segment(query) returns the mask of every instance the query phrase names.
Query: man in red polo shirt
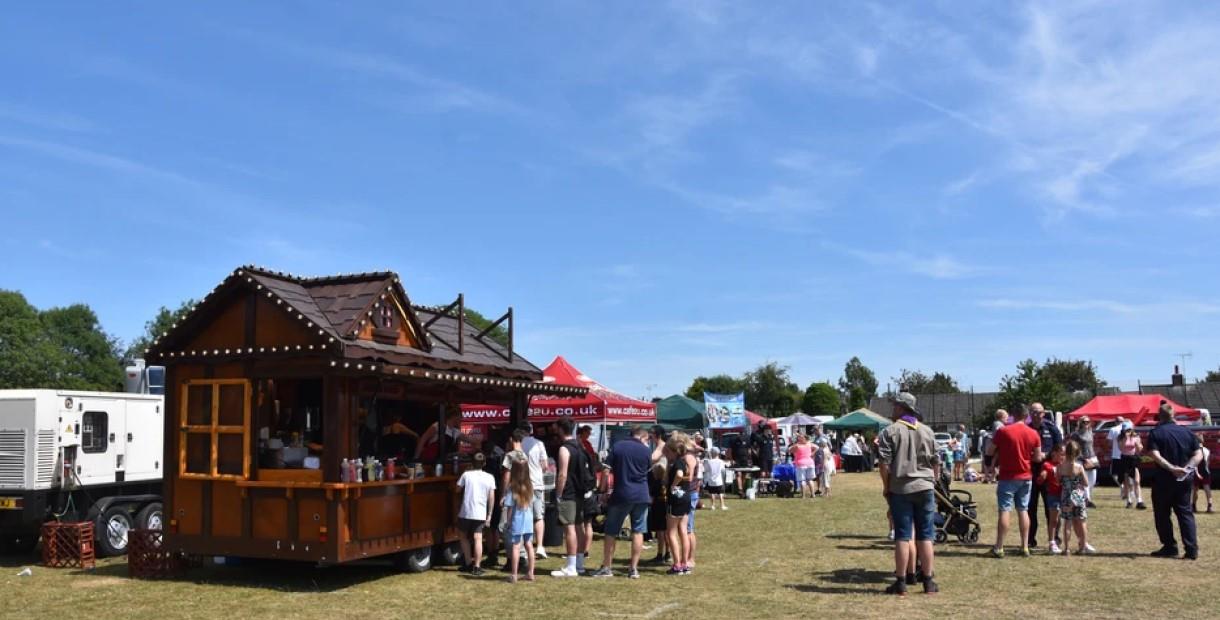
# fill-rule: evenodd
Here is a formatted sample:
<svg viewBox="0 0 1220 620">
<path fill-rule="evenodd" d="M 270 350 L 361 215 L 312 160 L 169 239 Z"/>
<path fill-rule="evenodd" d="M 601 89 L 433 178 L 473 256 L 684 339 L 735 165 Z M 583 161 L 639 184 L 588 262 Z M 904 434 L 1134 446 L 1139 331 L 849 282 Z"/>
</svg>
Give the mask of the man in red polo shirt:
<svg viewBox="0 0 1220 620">
<path fill-rule="evenodd" d="M 1025 424 L 1022 419 L 998 429 L 988 451 L 989 455 L 993 455 L 995 464 L 998 470 L 997 499 L 999 513 L 996 544 L 988 553 L 993 557 L 1000 558 L 1004 557 L 1003 543 L 1010 525 L 1010 511 L 1017 510 L 1021 543 L 1021 554 L 1027 558 L 1030 554 L 1028 543 L 1030 521 L 1028 510 L 1033 477 L 1031 463 L 1042 460 L 1041 439 L 1037 431 Z"/>
</svg>

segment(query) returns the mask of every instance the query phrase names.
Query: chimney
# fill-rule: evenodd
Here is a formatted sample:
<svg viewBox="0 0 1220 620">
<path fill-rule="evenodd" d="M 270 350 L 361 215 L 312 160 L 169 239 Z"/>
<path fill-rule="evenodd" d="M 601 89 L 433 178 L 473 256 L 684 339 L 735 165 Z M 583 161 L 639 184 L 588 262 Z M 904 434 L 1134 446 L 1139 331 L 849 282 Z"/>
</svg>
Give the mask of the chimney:
<svg viewBox="0 0 1220 620">
<path fill-rule="evenodd" d="M 1173 374 L 1171 377 L 1171 382 L 1172 386 L 1177 387 L 1184 387 L 1184 376 L 1180 373 L 1178 365 L 1175 365 Z"/>
</svg>

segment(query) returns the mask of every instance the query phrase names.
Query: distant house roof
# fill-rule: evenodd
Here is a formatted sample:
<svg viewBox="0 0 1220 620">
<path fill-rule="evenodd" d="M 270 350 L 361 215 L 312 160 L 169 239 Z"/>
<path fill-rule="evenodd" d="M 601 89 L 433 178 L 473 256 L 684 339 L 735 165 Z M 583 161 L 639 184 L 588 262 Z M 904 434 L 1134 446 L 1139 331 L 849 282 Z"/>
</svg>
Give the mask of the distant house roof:
<svg viewBox="0 0 1220 620">
<path fill-rule="evenodd" d="M 542 370 L 487 336 L 478 338 L 480 330 L 467 321 L 458 319 L 455 312 L 442 315 L 442 310 L 412 305 L 397 274 L 388 271 L 309 278 L 247 265 L 237 269 L 200 302 L 181 322 L 157 339 L 147 352 L 150 359 L 159 355 L 180 356 L 193 331 L 211 316 L 229 305 L 233 295 L 240 291 L 264 296 L 285 312 L 284 316 L 317 331 L 319 352 L 345 359 L 364 360 L 442 370 L 460 370 L 534 381 L 542 380 Z M 358 338 L 376 304 L 398 302 L 409 333 L 416 335 L 418 346 L 406 346 Z"/>
<path fill-rule="evenodd" d="M 1215 416 L 1220 410 L 1220 383 L 1210 382 L 1202 382 L 1183 386 L 1163 385 L 1140 385 L 1140 394 L 1158 394 L 1188 407 L 1206 409 Z"/>
<path fill-rule="evenodd" d="M 916 394 L 917 407 L 924 418 L 924 422 L 930 426 L 939 427 L 954 424 L 971 425 L 974 418 L 981 414 L 991 410 L 998 394 L 994 392 L 966 392 L 954 394 Z M 869 410 L 888 413 L 892 407 L 886 397 L 875 397 L 870 400 Z"/>
</svg>

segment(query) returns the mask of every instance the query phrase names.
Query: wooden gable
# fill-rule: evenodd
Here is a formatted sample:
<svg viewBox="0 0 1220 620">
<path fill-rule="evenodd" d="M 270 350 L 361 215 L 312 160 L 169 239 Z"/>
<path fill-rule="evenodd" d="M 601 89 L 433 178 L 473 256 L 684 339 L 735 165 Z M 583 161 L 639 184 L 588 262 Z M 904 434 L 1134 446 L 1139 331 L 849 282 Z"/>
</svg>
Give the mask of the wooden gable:
<svg viewBox="0 0 1220 620">
<path fill-rule="evenodd" d="M 385 297 L 374 302 L 366 311 L 356 339 L 409 348 L 421 349 L 419 336 L 415 329 L 416 321 L 412 319 L 412 310 L 400 299 L 397 290 L 391 290 L 386 293 Z"/>
<path fill-rule="evenodd" d="M 234 288 L 230 293 L 217 300 L 217 305 L 194 326 L 192 338 L 181 348 L 185 351 L 223 351 L 254 347 L 269 349 L 312 345 L 320 341 L 315 332 L 311 333 L 302 322 L 264 296 Z"/>
</svg>

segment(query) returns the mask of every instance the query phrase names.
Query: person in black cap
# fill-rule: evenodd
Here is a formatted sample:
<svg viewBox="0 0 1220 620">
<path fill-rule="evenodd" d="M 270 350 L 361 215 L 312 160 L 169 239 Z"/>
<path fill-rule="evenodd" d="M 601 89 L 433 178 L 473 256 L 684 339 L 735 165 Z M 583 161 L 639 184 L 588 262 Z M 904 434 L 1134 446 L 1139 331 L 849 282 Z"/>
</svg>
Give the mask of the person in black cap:
<svg viewBox="0 0 1220 620">
<path fill-rule="evenodd" d="M 751 438 L 754 453 L 756 456 L 756 463 L 761 468 L 760 476 L 770 478 L 774 465 L 774 438 L 768 423 L 764 421 L 758 423 L 757 430 Z"/>
<path fill-rule="evenodd" d="M 933 577 L 935 527 L 933 518 L 936 511 L 934 487 L 940 464 L 934 434 L 929 427 L 920 423 L 920 416 L 915 406 L 916 400 L 913 395 L 903 392 L 892 398 L 894 423 L 884 429 L 879 436 L 879 461 L 883 492 L 889 504 L 893 520 L 895 548 L 895 582 L 886 589 L 886 593 L 905 596 L 908 586 L 922 581 L 926 594 L 934 594 L 940 591 Z M 923 572 L 918 575 L 912 570 L 912 546 Z"/>
</svg>

